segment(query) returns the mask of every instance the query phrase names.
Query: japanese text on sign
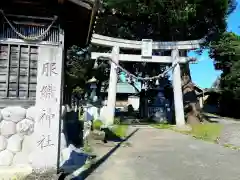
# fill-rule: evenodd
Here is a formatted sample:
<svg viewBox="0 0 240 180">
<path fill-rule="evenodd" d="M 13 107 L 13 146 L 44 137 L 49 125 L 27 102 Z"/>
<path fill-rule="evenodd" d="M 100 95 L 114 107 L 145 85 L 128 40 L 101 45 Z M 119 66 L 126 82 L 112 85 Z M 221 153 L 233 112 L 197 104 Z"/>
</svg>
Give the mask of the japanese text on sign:
<svg viewBox="0 0 240 180">
<path fill-rule="evenodd" d="M 42 73 L 40 74 L 47 76 L 57 75 L 58 73 L 56 71 L 56 63 L 48 62 L 46 63 L 44 63 L 42 67 Z"/>
<path fill-rule="evenodd" d="M 40 94 L 40 98 L 44 100 L 46 100 L 53 99 L 55 96 L 55 91 L 56 91 L 55 87 L 51 84 L 46 84 L 48 85 L 44 85 L 41 87 Z"/>
<path fill-rule="evenodd" d="M 55 117 L 55 113 L 53 113 L 51 108 L 46 108 L 48 109 L 43 109 L 41 112 L 39 120 L 40 123 L 48 122 L 48 126 L 50 129 L 51 125 L 51 122 L 54 118 Z"/>
<path fill-rule="evenodd" d="M 53 146 L 54 145 L 51 141 L 51 136 L 49 135 L 42 135 L 41 139 L 38 141 L 37 142 L 37 146 L 41 148 L 41 149 L 45 148 L 49 146 Z"/>
</svg>

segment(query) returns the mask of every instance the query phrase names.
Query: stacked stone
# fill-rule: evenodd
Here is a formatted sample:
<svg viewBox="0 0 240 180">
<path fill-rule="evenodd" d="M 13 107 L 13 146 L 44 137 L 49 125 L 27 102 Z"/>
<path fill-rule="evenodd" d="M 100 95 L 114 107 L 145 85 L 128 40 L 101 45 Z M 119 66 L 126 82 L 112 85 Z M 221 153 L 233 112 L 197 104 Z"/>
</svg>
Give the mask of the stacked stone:
<svg viewBox="0 0 240 180">
<path fill-rule="evenodd" d="M 34 121 L 36 113 L 35 108 L 31 107 L 27 109 L 17 106 L 10 106 L 0 110 L 0 166 L 9 166 L 13 164 L 15 164 L 28 163 L 25 161 L 28 161 L 27 154 L 30 152 L 23 152 L 23 151 L 24 145 L 26 149 L 30 150 L 29 138 L 32 133 L 33 133 L 34 129 Z"/>
<path fill-rule="evenodd" d="M 36 114 L 36 108 L 33 106 L 27 109 L 25 109 L 19 106 L 10 106 L 0 110 L 0 167 L 2 166 L 29 165 L 31 164 L 31 155 L 36 145 L 36 140 L 33 135 L 34 131 L 35 122 Z M 67 145 L 64 133 L 63 132 L 63 123 L 62 121 L 61 134 L 61 142 L 60 146 L 61 154 L 61 162 L 63 163 L 68 159 L 63 157 L 64 152 L 71 152 L 72 148 L 67 148 Z M 65 115 L 68 109 L 63 105 L 62 110 L 61 119 L 63 120 Z"/>
</svg>

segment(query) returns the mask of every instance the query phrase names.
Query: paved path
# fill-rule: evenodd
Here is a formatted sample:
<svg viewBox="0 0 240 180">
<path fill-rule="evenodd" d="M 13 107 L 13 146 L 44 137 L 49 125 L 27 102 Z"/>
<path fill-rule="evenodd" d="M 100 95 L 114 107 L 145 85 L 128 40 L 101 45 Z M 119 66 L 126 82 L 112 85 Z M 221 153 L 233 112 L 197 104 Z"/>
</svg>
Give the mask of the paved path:
<svg viewBox="0 0 240 180">
<path fill-rule="evenodd" d="M 240 122 L 239 120 L 235 120 L 230 118 L 222 117 L 210 114 L 208 114 L 209 119 L 213 122 L 215 122 L 223 125 L 223 129 L 221 134 L 220 141 L 221 144 L 225 144 L 232 145 L 236 147 L 240 147 Z"/>
<path fill-rule="evenodd" d="M 87 180 L 165 180 L 240 180 L 240 152 L 238 151 L 225 148 L 219 145 L 206 142 L 200 140 L 196 140 L 189 136 L 180 134 L 169 130 L 162 130 L 150 128 L 140 128 L 129 140 L 131 143 L 131 147 L 121 147 L 118 149 L 89 176 L 88 175 Z"/>
<path fill-rule="evenodd" d="M 203 113 L 213 122 L 220 123 L 225 125 L 232 124 L 240 124 L 240 120 L 231 118 L 223 117 L 216 115 L 207 113 Z"/>
</svg>

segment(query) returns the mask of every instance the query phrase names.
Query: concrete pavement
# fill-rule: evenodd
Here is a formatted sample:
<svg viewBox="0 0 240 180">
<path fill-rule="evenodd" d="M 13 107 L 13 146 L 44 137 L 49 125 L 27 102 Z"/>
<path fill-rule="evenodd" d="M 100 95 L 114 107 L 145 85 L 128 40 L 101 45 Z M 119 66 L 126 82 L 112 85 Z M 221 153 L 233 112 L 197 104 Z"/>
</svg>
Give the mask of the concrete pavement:
<svg viewBox="0 0 240 180">
<path fill-rule="evenodd" d="M 149 128 L 140 128 L 128 141 L 132 143 L 130 147 L 120 147 L 104 162 L 92 173 L 85 179 L 90 180 L 166 180 L 240 180 L 240 151 L 234 150 L 212 143 L 194 139 L 191 136 L 185 135 L 168 130 Z"/>
</svg>

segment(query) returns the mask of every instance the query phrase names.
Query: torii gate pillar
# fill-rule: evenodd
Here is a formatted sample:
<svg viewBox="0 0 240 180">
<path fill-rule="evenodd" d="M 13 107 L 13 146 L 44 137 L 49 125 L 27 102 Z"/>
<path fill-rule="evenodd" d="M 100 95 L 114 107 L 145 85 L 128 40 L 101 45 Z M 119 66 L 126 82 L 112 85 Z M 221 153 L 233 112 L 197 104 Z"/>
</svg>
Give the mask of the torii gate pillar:
<svg viewBox="0 0 240 180">
<path fill-rule="evenodd" d="M 176 125 L 179 126 L 184 126 L 185 124 L 184 110 L 183 103 L 183 95 L 182 90 L 181 77 L 180 64 L 176 62 L 180 61 L 179 60 L 179 53 L 178 49 L 174 49 L 173 51 L 172 49 L 172 56 L 173 64 L 176 63 L 176 65 L 173 69 L 173 85 L 174 99 L 175 115 Z"/>
<path fill-rule="evenodd" d="M 117 83 L 118 77 L 117 72 L 117 68 L 116 64 L 120 63 L 119 62 L 119 47 L 115 46 L 114 46 L 112 50 L 112 58 L 113 62 L 111 62 L 110 76 L 109 81 L 108 96 L 107 105 L 107 109 L 105 117 L 105 124 L 107 125 L 111 125 L 114 123 L 115 109 L 116 100 L 117 88 Z"/>
</svg>

